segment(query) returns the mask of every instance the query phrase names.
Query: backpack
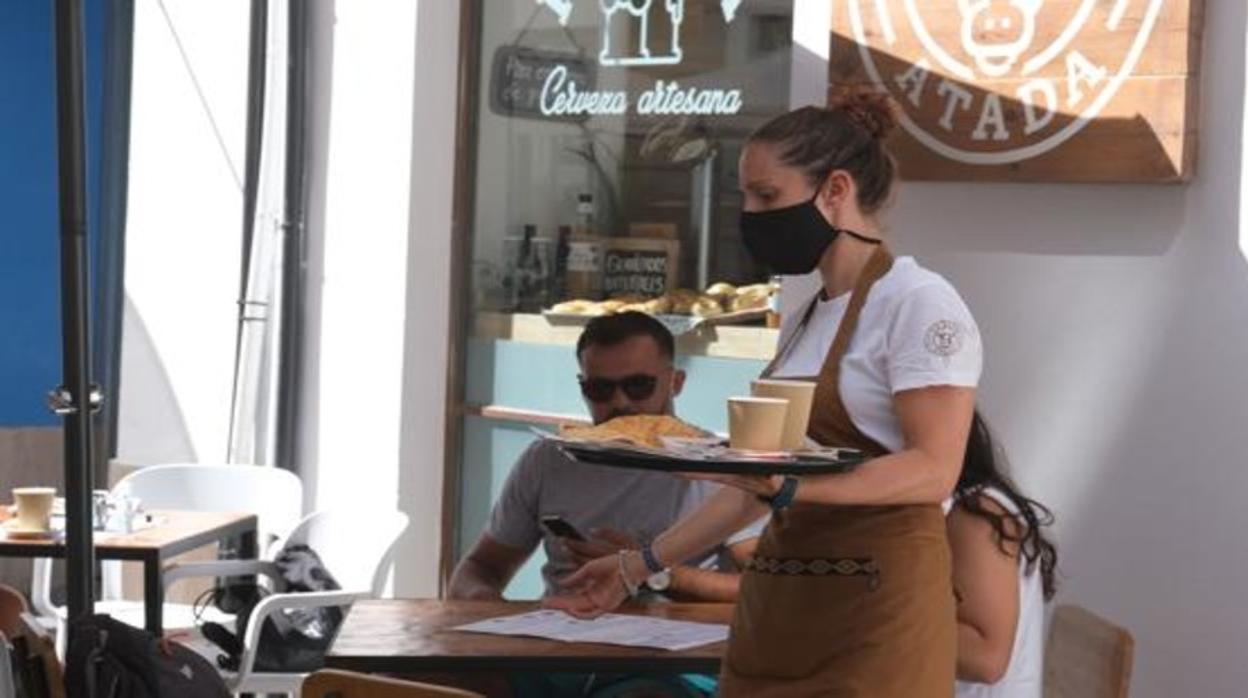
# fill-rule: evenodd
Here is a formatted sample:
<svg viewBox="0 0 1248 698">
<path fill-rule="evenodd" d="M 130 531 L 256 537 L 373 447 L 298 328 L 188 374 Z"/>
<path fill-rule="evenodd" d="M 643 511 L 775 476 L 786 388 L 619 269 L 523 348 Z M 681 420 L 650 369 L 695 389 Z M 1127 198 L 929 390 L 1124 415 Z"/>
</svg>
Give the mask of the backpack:
<svg viewBox="0 0 1248 698">
<path fill-rule="evenodd" d="M 65 679 L 67 695 L 84 698 L 229 698 L 230 692 L 216 669 L 204 658 L 179 643 L 159 639 L 150 633 L 101 614 L 74 622 L 70 627 Z"/>
<path fill-rule="evenodd" d="M 260 672 L 311 672 L 323 667 L 325 654 L 344 616 L 344 609 L 339 607 L 284 609 L 266 618 L 262 626 L 253 670 Z M 216 660 L 222 668 L 237 672 L 243 648 L 241 639 L 255 606 L 267 593 L 253 582 L 227 583 L 224 588 L 218 588 L 213 595 L 219 602 L 229 598 L 231 604 L 239 606 L 235 633 L 218 623 L 206 622 L 201 625 L 202 634 L 225 652 Z M 315 551 L 303 543 L 284 547 L 274 561 L 279 573 L 284 593 L 331 591 L 341 589 Z"/>
</svg>

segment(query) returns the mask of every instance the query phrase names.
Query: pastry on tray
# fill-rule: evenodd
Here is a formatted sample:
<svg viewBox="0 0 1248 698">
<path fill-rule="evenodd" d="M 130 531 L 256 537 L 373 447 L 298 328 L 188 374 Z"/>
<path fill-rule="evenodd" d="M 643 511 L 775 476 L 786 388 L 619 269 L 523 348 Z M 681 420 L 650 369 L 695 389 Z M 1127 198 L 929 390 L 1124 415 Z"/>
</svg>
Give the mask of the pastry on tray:
<svg viewBox="0 0 1248 698">
<path fill-rule="evenodd" d="M 664 447 L 663 437 L 697 438 L 709 436 L 708 432 L 691 425 L 675 417 L 667 415 L 632 415 L 618 417 L 595 426 L 579 426 L 565 427 L 560 434 L 562 438 L 573 441 L 597 443 L 619 442 L 659 449 Z"/>
<path fill-rule="evenodd" d="M 587 300 L 573 300 L 565 302 L 559 303 L 550 308 L 550 312 L 558 314 L 574 315 L 595 316 L 604 314 L 603 310 L 599 304 L 595 302 Z"/>
</svg>

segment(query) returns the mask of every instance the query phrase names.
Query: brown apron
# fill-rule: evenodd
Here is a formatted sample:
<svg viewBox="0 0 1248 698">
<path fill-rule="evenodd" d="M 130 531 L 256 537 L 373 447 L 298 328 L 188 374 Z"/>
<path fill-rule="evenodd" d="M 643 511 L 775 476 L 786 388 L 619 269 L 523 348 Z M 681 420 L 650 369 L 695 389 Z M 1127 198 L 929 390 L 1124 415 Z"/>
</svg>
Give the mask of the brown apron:
<svg viewBox="0 0 1248 698">
<path fill-rule="evenodd" d="M 774 514 L 743 577 L 720 683 L 721 697 L 816 696 L 879 698 L 933 698 L 954 695 L 956 648 L 955 608 L 944 517 L 939 505 L 885 506 L 828 506 L 798 504 Z M 892 256 L 882 245 L 871 257 L 856 284 L 817 383 L 808 435 L 823 445 L 855 447 L 875 457 L 889 452 L 854 426 L 839 394 L 840 365 L 852 338 L 870 287 L 892 267 Z M 763 375 L 769 376 L 801 334 L 812 314 L 816 297 L 798 328 Z"/>
</svg>

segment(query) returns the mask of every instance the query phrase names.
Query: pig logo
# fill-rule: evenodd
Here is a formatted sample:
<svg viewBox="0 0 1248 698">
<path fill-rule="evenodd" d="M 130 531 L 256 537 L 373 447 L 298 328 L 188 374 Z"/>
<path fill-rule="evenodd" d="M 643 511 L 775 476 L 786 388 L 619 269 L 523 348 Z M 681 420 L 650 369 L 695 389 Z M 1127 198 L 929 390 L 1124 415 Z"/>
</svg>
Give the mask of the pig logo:
<svg viewBox="0 0 1248 698">
<path fill-rule="evenodd" d="M 1000 77 L 1009 73 L 1014 67 L 1022 53 L 1030 47 L 1035 36 L 1037 14 L 1043 5 L 1044 0 L 957 0 L 962 15 L 961 36 L 963 48 L 975 61 L 981 72 L 990 77 Z"/>
<path fill-rule="evenodd" d="M 1061 146 L 1103 113 L 1135 70 L 1158 24 L 1166 0 L 1083 0 L 1061 3 L 1038 0 L 846 0 L 848 11 L 833 32 L 856 43 L 857 59 L 870 81 L 893 94 L 903 111 L 899 122 L 910 137 L 938 156 L 967 165 L 1000 166 L 1034 159 Z"/>
</svg>

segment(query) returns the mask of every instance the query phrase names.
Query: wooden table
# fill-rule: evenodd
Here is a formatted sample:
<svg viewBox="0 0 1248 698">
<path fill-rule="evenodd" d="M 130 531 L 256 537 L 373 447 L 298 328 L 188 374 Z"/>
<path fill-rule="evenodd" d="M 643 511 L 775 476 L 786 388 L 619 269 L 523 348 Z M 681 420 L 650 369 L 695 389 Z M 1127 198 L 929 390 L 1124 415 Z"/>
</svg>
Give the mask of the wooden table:
<svg viewBox="0 0 1248 698">
<path fill-rule="evenodd" d="M 173 557 L 218 541 L 236 537 L 240 539 L 239 557 L 252 560 L 257 554 L 257 518 L 254 514 L 214 512 L 154 511 L 149 513 L 153 522 L 131 533 L 115 533 L 98 531 L 94 533 L 94 552 L 97 560 L 118 560 L 141 561 L 144 566 L 144 600 L 146 629 L 158 635 L 163 633 L 163 603 L 164 589 L 161 576 L 164 563 Z M 64 558 L 66 547 L 63 538 L 23 540 L 0 537 L 0 556 L 38 558 Z"/>
<path fill-rule="evenodd" d="M 454 631 L 449 628 L 493 617 L 523 613 L 538 609 L 538 603 L 417 600 L 372 600 L 356 602 L 352 607 L 326 657 L 327 667 L 361 672 L 395 674 L 538 671 L 542 672 L 646 674 L 718 673 L 725 643 L 717 643 L 679 652 L 599 644 L 561 642 L 547 639 L 492 635 Z M 679 620 L 725 624 L 730 621 L 733 607 L 729 604 L 654 603 L 627 607 L 619 612 Z"/>
</svg>

